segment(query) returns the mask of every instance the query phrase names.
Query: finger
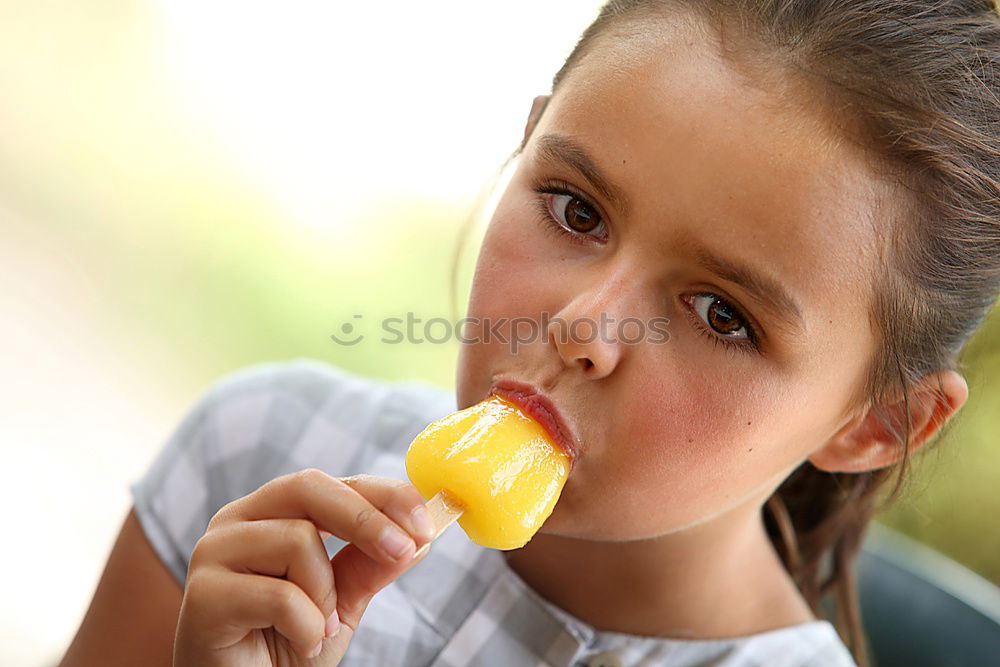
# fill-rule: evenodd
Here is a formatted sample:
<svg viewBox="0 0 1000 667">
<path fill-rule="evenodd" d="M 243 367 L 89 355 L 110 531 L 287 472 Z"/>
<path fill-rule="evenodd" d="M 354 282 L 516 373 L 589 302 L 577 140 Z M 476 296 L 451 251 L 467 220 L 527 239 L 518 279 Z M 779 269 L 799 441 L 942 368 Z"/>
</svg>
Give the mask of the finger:
<svg viewBox="0 0 1000 667">
<path fill-rule="evenodd" d="M 267 576 L 237 573 L 220 568 L 203 568 L 192 574 L 185 597 L 192 597 L 191 608 L 197 609 L 199 618 L 190 620 L 212 635 L 211 648 L 224 649 L 240 641 L 252 630 L 272 627 L 289 641 L 295 651 L 304 657 L 309 657 L 324 638 L 325 618 L 305 592 L 289 581 Z"/>
<path fill-rule="evenodd" d="M 348 625 L 353 632 L 357 627 L 371 599 L 377 592 L 396 579 L 426 556 L 431 543 L 427 543 L 415 558 L 406 563 L 390 566 L 371 558 L 364 552 L 352 544 L 348 544 L 339 551 L 330 562 L 337 582 L 337 610 L 341 623 Z"/>
<path fill-rule="evenodd" d="M 424 500 L 414 485 L 407 481 L 362 474 L 340 478 L 346 484 L 357 491 L 396 523 L 406 529 L 419 545 L 431 541 L 435 535 L 435 526 Z"/>
<path fill-rule="evenodd" d="M 336 610 L 336 593 L 332 568 L 318 531 L 312 523 L 303 519 L 267 519 L 232 523 L 217 527 L 205 535 L 201 549 L 211 549 L 215 562 L 233 571 L 285 578 L 304 591 L 326 617 Z"/>
<path fill-rule="evenodd" d="M 393 564 L 409 561 L 417 549 L 415 541 L 403 528 L 378 509 L 361 494 L 345 482 L 313 468 L 277 478 L 264 485 L 254 492 L 224 507 L 210 522 L 210 528 L 230 522 L 277 518 L 308 519 L 318 527 L 344 540 L 355 544 L 374 559 Z"/>
</svg>

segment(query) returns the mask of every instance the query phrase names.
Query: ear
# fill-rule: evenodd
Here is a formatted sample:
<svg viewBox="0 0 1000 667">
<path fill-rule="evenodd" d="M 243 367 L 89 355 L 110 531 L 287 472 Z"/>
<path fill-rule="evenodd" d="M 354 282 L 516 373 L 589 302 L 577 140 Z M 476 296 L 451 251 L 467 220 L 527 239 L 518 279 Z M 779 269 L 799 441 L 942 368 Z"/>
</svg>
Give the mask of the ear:
<svg viewBox="0 0 1000 667">
<path fill-rule="evenodd" d="M 891 466 L 903 457 L 903 450 L 895 434 L 902 436 L 905 431 L 906 406 L 901 399 L 892 403 L 876 406 L 852 418 L 824 445 L 808 458 L 816 468 L 830 472 L 859 472 Z M 951 370 L 929 373 L 912 386 L 909 398 L 910 438 L 907 447 L 911 453 L 930 440 L 961 407 L 968 397 L 968 387 L 964 377 Z"/>
<path fill-rule="evenodd" d="M 542 115 L 551 97 L 550 95 L 539 95 L 534 98 L 532 104 L 531 109 L 526 124 L 522 143 L 522 147 L 527 144 L 530 136 Z"/>
</svg>

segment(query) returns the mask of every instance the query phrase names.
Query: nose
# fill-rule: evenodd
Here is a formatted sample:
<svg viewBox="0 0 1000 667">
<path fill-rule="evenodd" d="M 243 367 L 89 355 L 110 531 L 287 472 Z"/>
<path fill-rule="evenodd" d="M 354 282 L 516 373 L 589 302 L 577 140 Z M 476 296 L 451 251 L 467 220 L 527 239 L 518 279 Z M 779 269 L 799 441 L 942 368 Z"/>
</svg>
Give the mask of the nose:
<svg viewBox="0 0 1000 667">
<path fill-rule="evenodd" d="M 590 379 L 599 379 L 608 375 L 618 366 L 624 353 L 623 344 L 619 338 L 622 310 L 626 300 L 622 281 L 605 281 L 593 289 L 579 292 L 546 323 L 548 342 L 555 347 L 566 368 L 577 367 Z"/>
</svg>

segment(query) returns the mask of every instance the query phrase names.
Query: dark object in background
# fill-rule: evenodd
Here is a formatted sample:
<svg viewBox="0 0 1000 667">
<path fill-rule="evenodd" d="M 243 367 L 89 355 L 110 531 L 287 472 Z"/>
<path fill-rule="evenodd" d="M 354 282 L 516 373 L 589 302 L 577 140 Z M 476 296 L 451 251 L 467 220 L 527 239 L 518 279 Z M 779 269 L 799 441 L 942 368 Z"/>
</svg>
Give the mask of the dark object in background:
<svg viewBox="0 0 1000 667">
<path fill-rule="evenodd" d="M 857 566 L 861 613 L 869 641 L 870 654 L 875 667 L 986 667 L 1000 664 L 1000 588 L 932 549 L 879 524 L 873 523 L 860 553 Z"/>
</svg>

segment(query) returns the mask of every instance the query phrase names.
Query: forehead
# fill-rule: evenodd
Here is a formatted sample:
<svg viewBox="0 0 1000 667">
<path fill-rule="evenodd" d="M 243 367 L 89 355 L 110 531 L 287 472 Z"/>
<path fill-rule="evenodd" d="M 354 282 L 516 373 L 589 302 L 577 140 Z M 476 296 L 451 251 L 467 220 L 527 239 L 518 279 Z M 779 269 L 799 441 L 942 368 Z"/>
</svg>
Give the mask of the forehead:
<svg viewBox="0 0 1000 667">
<path fill-rule="evenodd" d="M 570 136 L 587 148 L 602 173 L 628 196 L 631 212 L 628 227 L 639 230 L 638 221 L 650 221 L 651 242 L 662 250 L 683 247 L 679 240 L 694 237 L 713 249 L 765 270 L 798 298 L 808 327 L 825 325 L 833 308 L 864 317 L 871 295 L 872 270 L 878 257 L 880 226 L 886 224 L 888 185 L 876 175 L 871 158 L 838 128 L 835 116 L 815 100 L 800 80 L 742 62 L 732 52 L 724 55 L 718 38 L 698 22 L 660 20 L 612 28 L 561 82 L 532 138 L 552 133 Z"/>
</svg>

